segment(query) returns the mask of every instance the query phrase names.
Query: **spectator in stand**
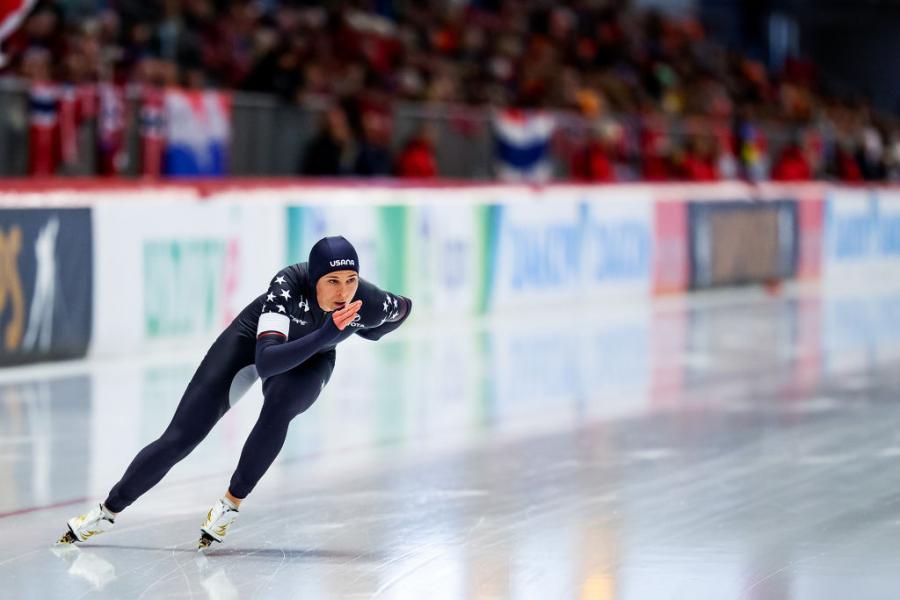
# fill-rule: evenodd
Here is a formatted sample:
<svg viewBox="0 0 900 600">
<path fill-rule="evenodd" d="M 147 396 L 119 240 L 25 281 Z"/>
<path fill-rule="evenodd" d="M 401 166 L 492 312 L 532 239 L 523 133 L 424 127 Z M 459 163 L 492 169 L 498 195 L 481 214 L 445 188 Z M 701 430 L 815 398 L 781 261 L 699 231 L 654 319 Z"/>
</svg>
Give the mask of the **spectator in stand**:
<svg viewBox="0 0 900 600">
<path fill-rule="evenodd" d="M 587 182 L 614 182 L 616 178 L 611 157 L 611 148 L 605 132 L 595 125 L 592 130 L 591 139 L 574 155 L 571 166 L 571 175 L 574 180 Z"/>
<path fill-rule="evenodd" d="M 432 178 L 438 176 L 438 170 L 433 147 L 434 134 L 432 127 L 425 123 L 407 141 L 396 161 L 395 174 L 400 177 L 411 178 Z"/>
<path fill-rule="evenodd" d="M 885 161 L 888 180 L 892 182 L 896 182 L 900 181 L 900 130 L 895 129 L 890 134 L 888 146 L 886 150 Z"/>
<path fill-rule="evenodd" d="M 300 170 L 301 174 L 313 176 L 337 176 L 350 174 L 356 154 L 351 133 L 344 110 L 339 107 L 331 107 L 323 115 L 319 131 L 306 147 L 303 154 L 302 164 Z"/>
<path fill-rule="evenodd" d="M 392 168 L 392 159 L 389 146 L 390 132 L 389 117 L 387 113 L 378 110 L 370 109 L 362 112 L 361 117 L 361 139 L 359 145 L 354 167 L 354 174 L 364 176 L 390 176 Z"/>
<path fill-rule="evenodd" d="M 297 48 L 283 44 L 279 44 L 270 32 L 262 32 L 256 37 L 260 38 L 259 59 L 255 64 L 244 83 L 244 89 L 260 92 L 274 94 L 285 103 L 293 102 L 296 98 L 297 91 L 301 84 L 301 64 L 300 53 Z"/>
<path fill-rule="evenodd" d="M 806 129 L 813 125 L 832 136 L 819 145 L 829 149 L 837 138 L 854 140 L 854 146 L 829 155 L 830 172 L 850 181 L 859 176 L 872 181 L 886 177 L 887 139 L 875 140 L 886 127 L 865 104 L 838 101 L 819 94 L 814 65 L 791 59 L 782 74 L 770 73 L 763 63 L 713 43 L 697 19 L 635 9 L 626 1 L 566 3 L 550 6 L 537 0 L 513 2 L 409 3 L 383 2 L 326 3 L 213 0 L 165 1 L 102 3 L 39 3 L 22 27 L 4 43 L 11 73 L 22 75 L 27 50 L 38 47 L 50 53 L 53 69 L 65 64 L 85 84 L 96 82 L 100 73 L 112 73 L 116 86 L 141 81 L 148 60 L 159 61 L 158 76 L 168 85 L 241 89 L 277 94 L 285 101 L 321 104 L 365 92 L 381 93 L 389 103 L 401 100 L 430 104 L 464 103 L 472 105 L 569 110 L 601 102 L 624 124 L 652 120 L 653 124 L 627 133 L 629 166 L 653 182 L 683 176 L 672 166 L 672 143 L 667 132 L 673 122 L 699 117 L 724 123 L 737 122 L 735 147 L 721 157 L 740 161 L 744 176 L 755 181 L 769 178 L 768 133 L 760 123 L 786 120 Z M 344 153 L 355 155 L 350 138 L 335 141 L 333 132 L 316 137 L 330 162 L 312 158 L 310 170 L 352 172 L 354 159 L 343 160 Z M 408 148 L 409 155 L 428 154 L 427 144 Z M 697 162 L 703 173 L 692 171 L 691 177 L 709 176 L 708 169 Z M 733 177 L 733 166 L 723 165 L 721 176 Z M 822 170 L 816 157 L 813 172 Z M 371 146 L 360 154 L 369 157 Z"/>
<path fill-rule="evenodd" d="M 887 174 L 885 162 L 885 156 L 883 140 L 881 132 L 874 125 L 865 125 L 859 133 L 860 138 L 856 155 L 856 160 L 863 178 L 867 181 L 885 180 Z"/>
<path fill-rule="evenodd" d="M 673 173 L 671 157 L 671 140 L 662 123 L 655 120 L 651 123 L 645 123 L 641 131 L 640 140 L 640 150 L 641 178 L 646 181 L 655 182 L 667 181 L 673 179 Z"/>
<path fill-rule="evenodd" d="M 35 176 L 50 176 L 55 174 L 59 163 L 58 133 L 59 113 L 59 91 L 52 81 L 52 72 L 53 68 L 51 52 L 38 45 L 28 49 L 23 59 L 23 73 L 29 78 L 30 84 L 29 94 L 28 129 L 29 142 L 28 147 L 28 174 Z"/>
<path fill-rule="evenodd" d="M 717 164 L 718 160 L 714 139 L 708 135 L 697 135 L 689 138 L 686 149 L 682 156 L 678 166 L 681 177 L 687 181 L 696 182 L 709 182 L 718 180 Z"/>
<path fill-rule="evenodd" d="M 851 143 L 844 141 L 839 141 L 835 150 L 833 171 L 837 179 L 843 182 L 850 183 L 861 183 L 864 181 L 862 173 L 856 160 L 854 151 Z"/>
<path fill-rule="evenodd" d="M 807 181 L 812 179 L 812 172 L 808 161 L 798 139 L 795 136 L 782 151 L 772 171 L 772 179 L 776 181 Z"/>
</svg>

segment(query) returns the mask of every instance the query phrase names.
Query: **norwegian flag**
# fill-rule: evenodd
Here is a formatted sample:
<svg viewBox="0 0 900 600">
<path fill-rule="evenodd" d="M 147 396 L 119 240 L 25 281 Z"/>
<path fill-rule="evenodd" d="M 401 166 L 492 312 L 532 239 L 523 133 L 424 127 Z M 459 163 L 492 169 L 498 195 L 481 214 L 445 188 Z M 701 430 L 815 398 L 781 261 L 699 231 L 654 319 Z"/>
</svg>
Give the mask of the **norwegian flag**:
<svg viewBox="0 0 900 600">
<path fill-rule="evenodd" d="M 0 0 L 0 44 L 8 38 L 21 24 L 36 3 L 36 0 Z M 6 57 L 0 52 L 0 67 L 6 66 Z"/>
<path fill-rule="evenodd" d="M 101 83 L 98 87 L 99 108 L 97 125 L 98 133 L 97 139 L 98 145 L 99 172 L 103 175 L 116 175 L 122 171 L 126 159 L 124 143 L 125 125 L 125 110 L 124 93 L 121 88 L 109 83 Z"/>
<path fill-rule="evenodd" d="M 552 165 L 550 159 L 550 144 L 556 125 L 552 115 L 540 113 L 528 113 L 517 110 L 504 110 L 496 113 L 493 118 L 495 148 L 496 170 L 501 179 L 509 181 L 546 181 L 552 177 Z"/>
<path fill-rule="evenodd" d="M 78 110 L 81 120 L 92 120 L 96 118 L 99 108 L 99 100 L 97 96 L 97 84 L 89 82 L 77 86 L 76 92 L 78 99 Z"/>
<path fill-rule="evenodd" d="M 59 139 L 61 159 L 64 165 L 74 165 L 78 159 L 78 129 L 79 123 L 78 100 L 76 88 L 71 85 L 64 85 L 60 87 L 58 110 L 59 116 Z"/>
<path fill-rule="evenodd" d="M 57 166 L 59 152 L 58 145 L 59 90 L 56 85 L 44 82 L 34 82 L 31 87 L 29 93 L 29 174 L 45 176 L 54 174 Z"/>
<path fill-rule="evenodd" d="M 141 175 L 153 178 L 159 177 L 162 173 L 163 155 L 165 148 L 165 96 L 162 90 L 149 86 L 142 90 L 142 103 L 139 115 L 139 122 L 141 166 Z"/>
</svg>

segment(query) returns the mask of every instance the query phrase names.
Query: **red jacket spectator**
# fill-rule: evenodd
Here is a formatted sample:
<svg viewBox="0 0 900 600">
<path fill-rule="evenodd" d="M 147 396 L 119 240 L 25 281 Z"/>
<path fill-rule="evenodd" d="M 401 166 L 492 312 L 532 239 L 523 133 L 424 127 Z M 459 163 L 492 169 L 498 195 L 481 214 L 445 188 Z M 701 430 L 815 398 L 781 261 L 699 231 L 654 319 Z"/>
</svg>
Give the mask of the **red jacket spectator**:
<svg viewBox="0 0 900 600">
<path fill-rule="evenodd" d="M 852 183 L 859 183 L 863 182 L 863 176 L 858 164 L 853 154 L 842 147 L 838 147 L 835 157 L 835 164 L 837 177 L 842 181 Z"/>
<path fill-rule="evenodd" d="M 641 177 L 647 181 L 665 181 L 672 178 L 670 154 L 670 141 L 667 135 L 660 130 L 662 126 L 658 123 L 653 123 L 652 126 L 646 126 L 641 130 L 639 139 L 641 160 Z"/>
<path fill-rule="evenodd" d="M 689 153 L 684 159 L 681 166 L 684 177 L 687 181 L 699 182 L 718 181 L 718 175 L 715 166 L 707 160 Z"/>
<path fill-rule="evenodd" d="M 810 166 L 803 153 L 802 149 L 797 144 L 790 144 L 782 153 L 772 171 L 772 179 L 776 181 L 806 181 L 812 179 L 812 174 Z"/>
<path fill-rule="evenodd" d="M 615 181 L 613 166 L 607 155 L 607 151 L 601 143 L 596 141 L 591 141 L 576 154 L 571 164 L 571 174 L 573 178 L 580 181 L 603 182 L 611 182 Z"/>
<path fill-rule="evenodd" d="M 647 181 L 665 181 L 671 179 L 670 163 L 667 157 L 659 155 L 648 155 L 643 157 L 641 167 L 642 178 Z"/>
<path fill-rule="evenodd" d="M 689 139 L 686 151 L 679 165 L 680 174 L 684 180 L 695 182 L 703 182 L 716 181 L 720 178 L 716 166 L 717 162 L 715 140 L 704 135 Z"/>
<path fill-rule="evenodd" d="M 398 177 L 421 178 L 427 178 L 436 177 L 438 173 L 436 162 L 432 146 L 426 138 L 416 136 L 408 142 L 397 159 L 396 168 L 396 173 Z"/>
</svg>

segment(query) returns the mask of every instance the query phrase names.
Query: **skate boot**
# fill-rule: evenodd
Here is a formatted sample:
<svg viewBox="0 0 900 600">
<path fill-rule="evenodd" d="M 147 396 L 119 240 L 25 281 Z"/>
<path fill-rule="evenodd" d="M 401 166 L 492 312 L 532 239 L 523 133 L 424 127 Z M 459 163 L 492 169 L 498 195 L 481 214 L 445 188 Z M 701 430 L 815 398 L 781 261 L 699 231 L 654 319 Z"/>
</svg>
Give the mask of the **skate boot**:
<svg viewBox="0 0 900 600">
<path fill-rule="evenodd" d="M 94 535 L 102 533 L 110 529 L 114 524 L 114 518 L 99 504 L 85 514 L 68 520 L 68 531 L 61 536 L 57 543 L 64 544 L 68 544 L 78 542 L 83 542 Z"/>
<path fill-rule="evenodd" d="M 230 506 L 220 498 L 209 511 L 206 520 L 201 527 L 201 535 L 198 545 L 198 549 L 202 550 L 209 547 L 214 542 L 222 542 L 229 526 L 234 522 L 238 515 L 238 510 Z"/>
</svg>

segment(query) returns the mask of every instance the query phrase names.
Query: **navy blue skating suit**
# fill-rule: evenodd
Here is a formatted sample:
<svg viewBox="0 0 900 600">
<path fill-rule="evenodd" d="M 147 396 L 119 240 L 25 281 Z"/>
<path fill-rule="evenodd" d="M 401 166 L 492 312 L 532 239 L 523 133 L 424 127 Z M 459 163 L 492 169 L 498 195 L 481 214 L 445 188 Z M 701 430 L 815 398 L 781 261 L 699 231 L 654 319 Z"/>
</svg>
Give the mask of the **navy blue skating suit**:
<svg viewBox="0 0 900 600">
<path fill-rule="evenodd" d="M 268 291 L 246 307 L 213 343 L 186 389 L 171 422 L 161 436 L 138 453 L 119 482 L 112 489 L 104 505 L 113 512 L 120 512 L 162 479 L 172 466 L 189 454 L 206 436 L 215 424 L 259 377 L 263 378 L 264 400 L 260 415 L 245 444 L 236 470 L 231 479 L 229 490 L 237 499 L 246 497 L 273 462 L 283 445 L 290 421 L 311 406 L 329 380 L 335 364 L 335 346 L 355 334 L 370 340 L 377 340 L 400 326 L 410 314 L 411 300 L 385 291 L 361 278 L 354 299 L 363 301 L 356 319 L 341 331 L 335 326 L 330 312 L 324 312 L 316 303 L 315 282 L 310 282 L 307 263 L 298 263 L 281 270 L 272 280 Z"/>
</svg>

